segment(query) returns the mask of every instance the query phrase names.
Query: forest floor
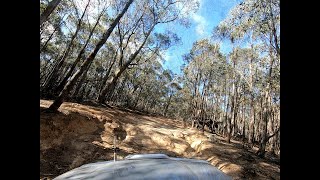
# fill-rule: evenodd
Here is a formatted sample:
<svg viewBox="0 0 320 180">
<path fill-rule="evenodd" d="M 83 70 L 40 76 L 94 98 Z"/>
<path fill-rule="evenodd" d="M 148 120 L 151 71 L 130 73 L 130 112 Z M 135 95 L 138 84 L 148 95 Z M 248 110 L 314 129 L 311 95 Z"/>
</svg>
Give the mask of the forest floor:
<svg viewBox="0 0 320 180">
<path fill-rule="evenodd" d="M 267 158 L 263 159 L 256 156 L 253 151 L 243 148 L 241 141 L 231 140 L 230 144 L 226 143 L 223 137 L 206 132 L 202 132 L 187 125 L 178 120 L 165 118 L 160 116 L 154 116 L 146 115 L 126 109 L 122 109 L 114 107 L 108 108 L 104 107 L 92 106 L 66 102 L 60 107 L 58 113 L 50 113 L 43 111 L 53 102 L 46 100 L 40 100 L 40 179 L 51 179 L 65 172 L 85 164 L 100 161 L 113 160 L 113 142 L 112 127 L 121 126 L 124 130 L 122 134 L 125 138 L 119 145 L 120 151 L 118 154 L 118 161 L 130 154 L 145 153 L 163 153 L 173 157 L 180 157 L 206 160 L 219 169 L 229 175 L 234 179 L 280 179 L 280 164 Z"/>
</svg>

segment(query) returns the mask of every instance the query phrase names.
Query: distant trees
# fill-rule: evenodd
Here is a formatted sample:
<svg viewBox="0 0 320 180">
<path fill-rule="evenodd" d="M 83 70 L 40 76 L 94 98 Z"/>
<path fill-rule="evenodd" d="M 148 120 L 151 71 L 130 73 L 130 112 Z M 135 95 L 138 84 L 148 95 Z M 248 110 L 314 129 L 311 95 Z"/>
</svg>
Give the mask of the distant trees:
<svg viewBox="0 0 320 180">
<path fill-rule="evenodd" d="M 279 116 L 273 116 L 274 111 L 279 112 L 280 102 L 279 92 L 280 56 L 280 1 L 276 0 L 264 0 L 260 1 L 244 1 L 233 9 L 230 14 L 214 31 L 214 37 L 229 39 L 236 46 L 231 54 L 227 58 L 232 71 L 230 72 L 231 82 L 230 105 L 231 121 L 228 118 L 228 125 L 232 121 L 234 125 L 237 124 L 237 117 L 242 97 L 244 103 L 249 100 L 249 117 L 249 135 L 246 135 L 244 130 L 242 136 L 247 137 L 251 144 L 255 141 L 260 141 L 259 149 L 257 153 L 262 158 L 265 154 L 266 145 L 272 137 L 271 143 L 277 142 L 279 130 Z M 250 48 L 241 48 L 240 44 L 246 44 Z M 233 134 L 237 133 L 237 126 L 233 126 Z M 232 131 L 228 127 L 228 135 Z M 243 129 L 247 123 L 243 123 Z M 277 146 L 273 143 L 272 147 Z"/>
<path fill-rule="evenodd" d="M 213 39 L 215 42 L 205 39 L 195 42 L 190 52 L 184 56 L 185 64 L 182 84 L 184 89 L 179 92 L 183 95 L 185 105 L 180 104 L 172 108 L 186 107 L 181 114 L 186 114 L 192 117 L 191 119 L 203 122 L 208 118 L 219 123 L 218 133 L 224 134 L 228 143 L 232 137 L 240 137 L 244 144 L 248 143 L 250 147 L 258 142 L 259 146 L 258 155 L 264 157 L 267 145 L 270 152 L 275 153 L 275 147 L 279 148 L 280 118 L 279 114 L 280 108 L 279 80 L 280 74 L 280 49 L 279 26 L 280 18 L 279 1 L 263 1 L 245 1 L 238 5 L 230 12 L 229 16 L 216 27 L 213 32 Z M 220 39 L 228 40 L 234 45 L 231 53 L 224 55 L 220 52 L 218 40 Z"/>
</svg>

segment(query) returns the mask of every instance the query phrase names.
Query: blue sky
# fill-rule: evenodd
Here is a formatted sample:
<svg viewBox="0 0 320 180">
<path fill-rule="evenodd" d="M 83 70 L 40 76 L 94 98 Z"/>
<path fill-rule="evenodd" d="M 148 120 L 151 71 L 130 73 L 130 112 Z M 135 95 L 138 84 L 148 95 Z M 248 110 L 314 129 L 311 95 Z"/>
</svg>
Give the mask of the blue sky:
<svg viewBox="0 0 320 180">
<path fill-rule="evenodd" d="M 213 28 L 219 24 L 228 14 L 228 13 L 234 6 L 240 2 L 240 0 L 200 0 L 200 8 L 196 13 L 190 14 L 191 23 L 191 27 L 187 28 L 176 24 L 178 23 L 164 25 L 168 28 L 177 34 L 181 38 L 182 44 L 169 48 L 165 54 L 165 61 L 163 64 L 164 68 L 172 70 L 175 74 L 181 74 L 180 67 L 183 64 L 182 55 L 188 53 L 191 49 L 194 42 L 201 39 L 206 38 L 210 38 L 212 33 Z M 221 47 L 221 51 L 224 53 L 228 53 L 231 49 L 230 42 L 223 41 Z"/>
</svg>

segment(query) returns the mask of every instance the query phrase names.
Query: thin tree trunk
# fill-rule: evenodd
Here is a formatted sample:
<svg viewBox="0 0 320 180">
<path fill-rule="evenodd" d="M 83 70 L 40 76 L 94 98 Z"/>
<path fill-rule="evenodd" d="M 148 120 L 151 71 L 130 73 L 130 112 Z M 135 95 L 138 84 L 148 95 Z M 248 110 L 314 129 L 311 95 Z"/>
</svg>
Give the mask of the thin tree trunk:
<svg viewBox="0 0 320 180">
<path fill-rule="evenodd" d="M 254 106 L 254 98 L 252 93 L 251 91 L 250 106 L 250 119 L 249 132 L 248 143 L 251 144 L 253 143 L 254 137 L 254 128 L 255 130 L 254 126 L 255 122 L 254 113 L 255 113 Z"/>
<path fill-rule="evenodd" d="M 258 156 L 263 157 L 265 156 L 265 152 L 266 144 L 268 141 L 270 137 L 269 135 L 268 137 L 267 130 L 268 119 L 270 116 L 270 108 L 271 100 L 270 91 L 272 84 L 271 83 L 272 74 L 274 59 L 272 56 L 272 52 L 271 48 L 273 47 L 269 47 L 270 66 L 267 79 L 267 84 L 265 89 L 264 100 L 265 100 L 263 114 L 263 127 L 262 138 L 260 144 L 259 150 L 257 152 Z M 270 44 L 271 42 L 271 36 L 273 35 L 270 35 Z"/>
<path fill-rule="evenodd" d="M 85 97 L 85 93 L 88 85 L 89 83 L 88 79 L 82 86 L 79 87 L 82 87 L 81 91 L 79 94 L 78 93 L 76 98 L 77 102 L 79 102 L 83 101 Z"/>
<path fill-rule="evenodd" d="M 275 25 L 273 12 L 272 9 L 272 0 L 270 0 L 269 3 L 270 12 L 271 26 L 270 28 L 272 32 L 272 37 L 275 45 L 276 53 L 277 57 L 280 57 L 280 47 L 278 41 L 276 29 Z M 272 43 L 271 41 L 270 43 Z"/>
<path fill-rule="evenodd" d="M 257 151 L 257 155 L 260 157 L 264 157 L 265 153 L 265 151 L 267 140 L 267 126 L 269 115 L 270 117 L 269 110 L 269 105 L 268 100 L 269 102 L 268 93 L 269 93 L 268 90 L 266 90 L 264 93 L 263 99 L 264 99 L 262 112 L 263 116 L 261 124 L 262 128 L 261 127 L 262 132 L 261 133 L 261 142 L 260 140 L 259 150 Z M 267 89 L 269 88 L 265 88 Z"/>
<path fill-rule="evenodd" d="M 172 92 L 170 92 L 169 98 L 164 110 L 163 114 L 166 118 L 168 108 L 171 102 L 172 94 Z"/>
<path fill-rule="evenodd" d="M 52 58 L 48 59 L 50 60 L 44 60 L 45 62 L 45 64 L 43 68 L 41 69 L 43 69 L 40 73 L 40 84 L 41 82 L 41 81 L 44 77 L 46 75 L 45 71 L 48 67 L 49 63 Z"/>
<path fill-rule="evenodd" d="M 41 86 L 41 92 L 46 90 L 48 85 L 50 84 L 49 81 L 53 81 L 50 79 L 54 78 L 51 76 L 53 76 L 54 70 L 59 63 L 58 57 L 60 56 L 60 51 L 54 59 L 56 60 L 54 61 L 52 67 L 47 74 L 46 77 Z"/>
<path fill-rule="evenodd" d="M 245 108 L 246 110 L 245 105 L 244 103 L 242 106 L 242 124 L 243 122 L 242 129 L 242 137 L 243 147 L 245 145 L 246 133 L 245 128 L 246 130 L 246 125 L 245 121 L 246 123 L 245 116 Z"/>
<path fill-rule="evenodd" d="M 232 126 L 231 117 L 228 117 L 228 113 L 226 111 L 227 125 L 227 142 L 230 143 L 231 141 L 230 142 L 231 138 Z M 227 107 L 228 109 L 229 103 L 228 101 Z"/>
<path fill-rule="evenodd" d="M 225 96 L 224 100 L 225 110 L 225 121 L 223 129 L 223 134 L 226 138 L 227 133 L 228 119 L 228 114 L 229 104 L 229 100 L 228 102 L 229 96 L 227 100 L 228 93 L 227 86 L 227 76 L 225 79 Z"/>
<path fill-rule="evenodd" d="M 274 134 L 275 132 L 275 114 L 274 110 L 272 110 L 271 115 L 271 130 Z M 276 136 L 272 138 L 271 147 L 270 153 L 273 155 L 275 155 L 275 150 Z"/>
<path fill-rule="evenodd" d="M 139 92 L 137 96 L 135 104 L 133 106 L 134 109 L 136 109 L 139 101 L 140 100 L 140 96 L 142 92 L 142 87 L 141 89 L 140 87 Z"/>
<path fill-rule="evenodd" d="M 235 114 L 235 81 L 234 83 L 235 79 L 233 75 L 232 82 L 232 95 L 230 95 L 230 93 L 229 92 L 229 96 L 231 96 L 231 112 L 230 111 L 231 116 L 229 120 L 228 118 L 228 129 L 227 142 L 230 143 L 232 131 L 233 130 L 232 127 L 232 118 L 233 120 L 235 116 L 234 112 Z"/>
<path fill-rule="evenodd" d="M 234 124 L 233 125 L 233 135 L 236 135 L 238 131 L 236 130 L 238 130 L 237 127 L 238 124 L 237 123 L 238 107 L 239 106 L 238 101 L 239 101 L 238 98 L 238 83 L 236 83 L 235 86 L 234 102 L 234 106 L 233 119 Z"/>
<path fill-rule="evenodd" d="M 102 81 L 100 89 L 99 94 L 101 94 L 105 86 L 110 75 L 112 69 L 117 59 L 116 56 L 117 58 L 117 54 L 116 52 L 112 62 L 107 71 Z"/>
<path fill-rule="evenodd" d="M 47 47 L 48 42 L 51 40 L 54 34 L 59 27 L 58 25 L 57 28 L 56 26 L 53 32 L 52 32 L 47 40 L 40 50 L 40 53 L 46 49 Z"/>
<path fill-rule="evenodd" d="M 80 97 L 80 96 L 78 96 L 78 92 L 79 92 L 84 81 L 86 79 L 88 70 L 89 70 L 92 63 L 92 61 L 85 70 L 81 76 L 80 80 L 77 84 L 75 88 L 74 92 L 72 96 L 73 98 L 80 99 L 77 97 Z M 82 97 L 83 97 L 82 95 L 81 98 Z"/>
<path fill-rule="evenodd" d="M 59 23 L 55 28 L 54 30 L 50 35 L 48 39 L 45 43 L 40 50 L 40 53 L 44 51 L 45 50 L 46 50 L 48 42 L 51 40 L 54 34 L 57 30 L 62 24 L 64 21 L 63 20 L 66 15 L 66 14 L 61 18 L 61 22 L 59 22 Z M 40 35 L 41 37 L 42 32 Z"/>
</svg>

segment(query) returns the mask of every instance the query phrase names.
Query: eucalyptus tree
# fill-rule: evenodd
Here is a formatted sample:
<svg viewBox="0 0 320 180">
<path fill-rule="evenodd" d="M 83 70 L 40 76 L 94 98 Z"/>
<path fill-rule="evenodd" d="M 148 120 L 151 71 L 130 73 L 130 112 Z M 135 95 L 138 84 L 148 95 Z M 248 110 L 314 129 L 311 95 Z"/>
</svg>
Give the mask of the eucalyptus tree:
<svg viewBox="0 0 320 180">
<path fill-rule="evenodd" d="M 185 55 L 184 57 L 188 64 L 184 69 L 184 77 L 185 75 L 184 85 L 190 90 L 186 91 L 191 94 L 188 99 L 191 106 L 187 109 L 192 112 L 192 117 L 198 120 L 202 120 L 202 123 L 204 123 L 204 119 L 213 117 L 213 112 L 214 108 L 218 111 L 219 104 L 214 107 L 214 103 L 210 103 L 213 101 L 216 94 L 217 85 L 221 80 L 226 72 L 225 57 L 221 54 L 220 49 L 218 44 L 212 44 L 206 39 L 195 42 L 189 54 Z M 204 124 L 202 124 L 203 128 L 204 130 Z"/>
</svg>

